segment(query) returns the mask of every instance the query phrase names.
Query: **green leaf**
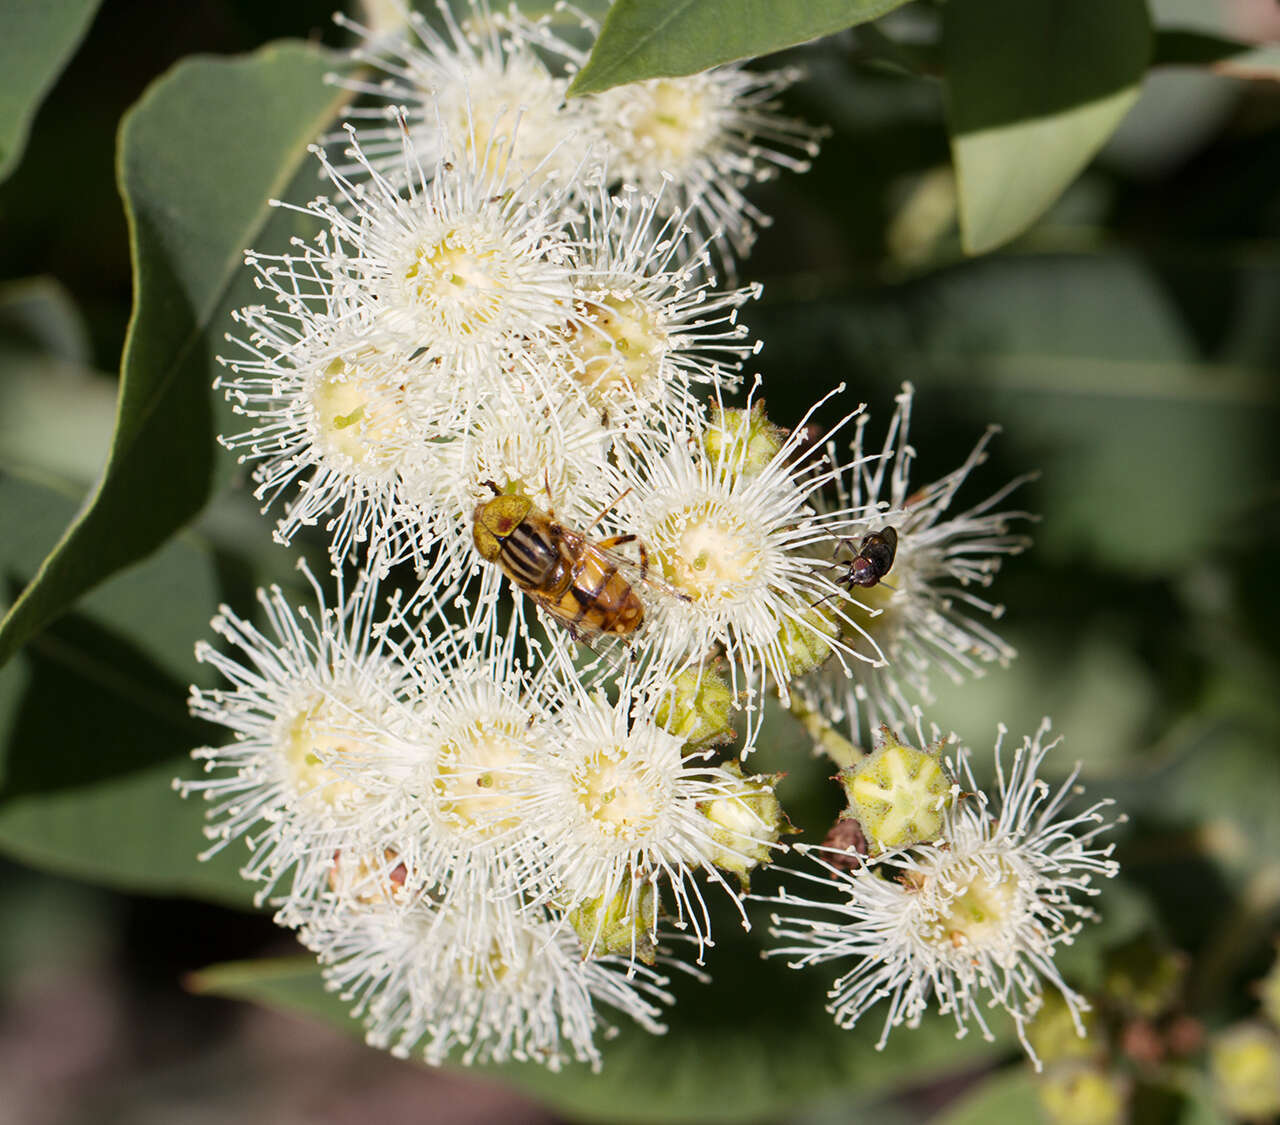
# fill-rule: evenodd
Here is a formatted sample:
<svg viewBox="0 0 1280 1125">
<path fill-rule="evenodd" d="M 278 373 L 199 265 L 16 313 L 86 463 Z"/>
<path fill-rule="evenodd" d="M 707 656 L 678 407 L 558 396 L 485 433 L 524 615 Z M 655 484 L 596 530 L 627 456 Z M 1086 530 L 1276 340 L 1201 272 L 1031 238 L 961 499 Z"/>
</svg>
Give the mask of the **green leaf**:
<svg viewBox="0 0 1280 1125">
<path fill-rule="evenodd" d="M 570 94 L 577 95 L 597 92 L 623 84 L 656 77 L 692 74 L 723 63 L 766 54 L 869 21 L 901 6 L 907 0 L 808 0 L 803 4 L 787 0 L 617 0 L 609 11 L 591 55 L 571 85 Z"/>
<path fill-rule="evenodd" d="M 763 928 L 745 935 L 732 910 L 723 910 L 716 921 L 717 944 L 708 954 L 709 985 L 677 972 L 671 987 L 678 1000 L 668 1015 L 669 1032 L 657 1037 L 622 1023 L 617 1038 L 601 1044 L 605 1066 L 597 1075 L 581 1064 L 554 1074 L 532 1063 L 473 1068 L 514 1086 L 571 1117 L 615 1122 L 628 1106 L 642 1106 L 645 1122 L 735 1122 L 792 1115 L 815 1102 L 853 1091 L 862 1096 L 903 1088 L 944 1065 L 951 1070 L 986 1061 L 999 1049 L 973 1035 L 957 1043 L 951 1019 L 929 1018 L 919 1030 L 895 1030 L 884 1053 L 874 1049 L 884 1015 L 875 1011 L 853 1032 L 839 1030 L 824 1009 L 825 991 L 837 973 L 791 970 L 776 959 L 760 959 Z M 318 968 L 305 958 L 217 965 L 194 976 L 195 990 L 253 1001 L 275 1009 L 307 1014 L 362 1037 L 362 1028 L 345 1014 L 349 1005 L 324 990 Z"/>
<path fill-rule="evenodd" d="M 206 865 L 195 858 L 208 842 L 202 838 L 203 802 L 180 799 L 170 786 L 174 775 L 196 772 L 187 752 L 207 739 L 209 730 L 189 717 L 185 708 L 186 683 L 208 677 L 194 659 L 192 642 L 203 633 L 224 584 L 223 564 L 199 544 L 179 536 L 145 562 L 101 585 L 71 614 L 40 635 L 0 672 L 0 850 L 34 866 L 133 890 L 193 894 L 243 906 L 250 900 L 250 887 L 236 873 L 245 856 L 232 847 Z M 0 473 L 0 518 L 9 532 L 0 542 L 0 605 L 9 589 L 33 571 L 77 504 L 73 497 L 10 473 Z"/>
<path fill-rule="evenodd" d="M 31 123 L 41 102 L 84 35 L 98 7 L 99 0 L 41 0 L 37 3 L 6 5 L 4 35 L 0 39 L 0 180 L 8 175 L 17 164 L 25 147 Z"/>
<path fill-rule="evenodd" d="M 1035 1122 L 1042 1119 L 1030 1066 L 1026 1064 L 998 1071 L 965 1096 L 948 1111 L 936 1118 L 936 1125 L 990 1125 L 996 1123 Z"/>
<path fill-rule="evenodd" d="M 214 418 L 210 392 L 220 340 L 231 308 L 253 302 L 255 292 L 241 259 L 246 247 L 270 245 L 294 220 L 269 208 L 267 199 L 285 194 L 295 179 L 312 175 L 307 150 L 344 97 L 322 83 L 334 60 L 312 47 L 288 43 L 268 47 L 245 59 L 187 59 L 157 82 L 127 116 L 120 133 L 119 176 L 130 220 L 137 294 L 123 361 L 119 411 L 110 458 L 99 487 L 0 626 L 0 665 L 50 620 L 103 578 L 152 552 L 201 508 L 211 492 L 215 471 Z"/>
<path fill-rule="evenodd" d="M 8 282 L 0 287 L 0 347 L 39 352 L 68 363 L 84 366 L 90 363 L 90 347 L 87 329 L 70 293 L 52 277 L 32 277 Z"/>
<path fill-rule="evenodd" d="M 306 1015 L 353 1035 L 360 1035 L 360 1027 L 348 1015 L 348 1004 L 324 987 L 316 959 L 309 955 L 229 962 L 213 965 L 189 974 L 183 983 L 195 994 L 227 997 L 255 1003 L 279 1012 Z"/>
<path fill-rule="evenodd" d="M 1156 30 L 1154 35 L 1152 65 L 1206 67 L 1229 76 L 1280 80 L 1280 47 L 1242 42 L 1206 32 L 1168 28 Z"/>
<path fill-rule="evenodd" d="M 962 238 L 967 253 L 983 254 L 1020 234 L 1051 206 L 1100 149 L 1136 99 L 1150 57 L 1151 39 L 1145 0 L 953 0 L 945 6 L 944 39 L 949 132 L 957 177 Z"/>
<path fill-rule="evenodd" d="M 929 437 L 930 462 L 939 473 L 958 464 L 967 440 L 990 421 L 1006 427 L 995 447 L 1009 474 L 1039 468 L 1044 477 L 1018 501 L 1045 516 L 1033 532 L 1036 559 L 1062 567 L 1103 566 L 1132 577 L 1188 577 L 1199 572 L 1207 544 L 1234 542 L 1231 521 L 1270 494 L 1272 434 L 1280 420 L 1274 389 L 1272 344 L 1260 320 L 1257 330 L 1237 310 L 1273 300 L 1277 272 L 1269 262 L 1252 259 L 1214 265 L 1112 250 L 1105 254 L 1018 254 L 986 257 L 883 293 L 789 303 L 768 294 L 752 314 L 752 326 L 775 356 L 770 405 L 792 392 L 796 413 L 813 394 L 812 372 L 852 371 L 866 379 L 859 391 L 881 410 L 904 378 L 917 384 L 917 412 L 960 409 L 970 428 L 938 427 Z M 993 488 L 1001 482 L 988 471 L 983 479 Z"/>
</svg>

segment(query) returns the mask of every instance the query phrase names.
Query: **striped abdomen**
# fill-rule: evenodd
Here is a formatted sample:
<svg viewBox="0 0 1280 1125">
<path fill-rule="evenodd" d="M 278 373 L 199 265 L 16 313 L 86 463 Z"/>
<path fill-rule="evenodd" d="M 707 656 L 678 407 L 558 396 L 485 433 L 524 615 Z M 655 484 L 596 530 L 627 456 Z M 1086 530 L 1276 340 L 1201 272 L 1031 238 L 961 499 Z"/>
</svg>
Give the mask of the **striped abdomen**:
<svg viewBox="0 0 1280 1125">
<path fill-rule="evenodd" d="M 629 582 L 605 553 L 584 541 L 577 562 L 568 575 L 568 580 L 556 591 L 539 592 L 533 595 L 548 611 L 561 620 L 573 631 L 585 631 L 623 636 L 632 633 L 643 621 L 644 607 Z"/>
</svg>

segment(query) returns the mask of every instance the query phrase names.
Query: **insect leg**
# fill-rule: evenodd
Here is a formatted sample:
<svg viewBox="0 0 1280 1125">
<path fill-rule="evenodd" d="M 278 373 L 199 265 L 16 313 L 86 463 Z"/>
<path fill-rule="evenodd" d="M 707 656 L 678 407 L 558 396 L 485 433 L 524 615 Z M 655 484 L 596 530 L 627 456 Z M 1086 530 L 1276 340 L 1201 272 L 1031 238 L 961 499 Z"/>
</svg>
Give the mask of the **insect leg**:
<svg viewBox="0 0 1280 1125">
<path fill-rule="evenodd" d="M 544 465 L 544 487 L 547 497 L 547 512 L 554 520 L 555 516 L 552 500 L 553 500 L 548 467 Z"/>
<path fill-rule="evenodd" d="M 604 549 L 610 549 L 634 542 L 638 542 L 638 536 L 634 534 L 624 534 L 599 540 L 595 545 Z M 642 544 L 640 548 L 643 557 L 647 558 L 647 554 L 644 549 Z"/>
<path fill-rule="evenodd" d="M 607 504 L 593 519 L 589 525 L 584 529 L 584 534 L 589 533 L 604 517 L 610 511 L 627 495 L 632 491 L 632 487 L 628 487 Z M 633 539 L 636 537 L 632 536 L 629 538 Z"/>
</svg>

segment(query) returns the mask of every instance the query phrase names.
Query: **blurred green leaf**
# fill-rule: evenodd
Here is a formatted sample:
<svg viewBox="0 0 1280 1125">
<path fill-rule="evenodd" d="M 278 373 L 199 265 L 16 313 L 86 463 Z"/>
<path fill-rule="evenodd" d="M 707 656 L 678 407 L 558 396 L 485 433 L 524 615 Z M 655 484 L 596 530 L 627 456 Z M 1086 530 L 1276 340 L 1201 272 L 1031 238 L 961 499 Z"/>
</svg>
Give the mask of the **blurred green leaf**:
<svg viewBox="0 0 1280 1125">
<path fill-rule="evenodd" d="M 70 293 L 53 277 L 34 277 L 7 282 L 0 286 L 0 347 L 38 352 L 68 363 L 88 365 L 90 361 L 89 335 Z"/>
<path fill-rule="evenodd" d="M 1182 1100 L 1176 1121 L 1178 1125 L 1232 1125 L 1233 1119 L 1218 1106 L 1211 1083 L 1207 1075 L 1191 1074 L 1179 1090 Z"/>
<path fill-rule="evenodd" d="M 825 990 L 836 974 L 790 970 L 776 960 L 761 961 L 757 936 L 743 933 L 732 912 L 723 911 L 717 923 L 717 943 L 706 959 L 713 981 L 706 985 L 678 972 L 671 989 L 677 995 L 666 1036 L 653 1036 L 625 1024 L 616 1039 L 602 1043 L 604 1067 L 599 1075 L 575 1065 L 555 1075 L 532 1063 L 472 1068 L 510 1084 L 572 1117 L 609 1122 L 634 1115 L 628 1107 L 641 1107 L 646 1122 L 736 1122 L 775 1118 L 844 1092 L 872 1095 L 911 1085 L 936 1068 L 954 1070 L 990 1059 L 999 1048 L 974 1035 L 957 1043 L 952 1020 L 929 1018 L 919 1030 L 896 1030 L 884 1052 L 873 1049 L 884 1014 L 873 1011 L 859 1028 L 849 1033 L 836 1027 L 823 1007 Z M 323 989 L 318 967 L 302 958 L 214 966 L 194 975 L 190 983 L 198 991 L 253 1001 L 273 1008 L 311 1015 L 360 1037 L 361 1027 L 345 1015 L 347 1005 Z"/>
<path fill-rule="evenodd" d="M 957 177 L 962 237 L 967 253 L 983 254 L 1020 234 L 1051 206 L 1107 140 L 1136 98 L 1150 57 L 1150 30 L 1145 0 L 954 0 L 946 6 L 943 25 L 949 131 Z"/>
<path fill-rule="evenodd" d="M 1042 1119 L 1030 1065 L 1022 1064 L 996 1072 L 960 1099 L 958 1103 L 937 1118 L 934 1125 L 987 1125 L 1037 1122 Z"/>
<path fill-rule="evenodd" d="M 190 59 L 154 84 L 126 119 L 121 131 L 119 173 L 131 224 L 136 272 L 136 302 L 123 362 L 120 407 L 111 456 L 97 491 L 51 553 L 0 626 L 0 663 L 102 578 L 150 553 L 203 506 L 213 485 L 215 449 L 210 386 L 218 344 L 230 309 L 253 301 L 253 286 L 242 265 L 243 250 L 262 239 L 272 212 L 267 199 L 283 194 L 308 161 L 307 149 L 344 97 L 322 83 L 334 60 L 316 49 L 286 42 L 244 59 Z"/>
<path fill-rule="evenodd" d="M 0 180 L 8 175 L 18 163 L 24 149 L 31 123 L 43 98 L 85 34 L 101 0 L 40 0 L 36 3 L 8 5 L 5 11 L 4 35 L 0 40 Z"/>
<path fill-rule="evenodd" d="M 1280 285 L 1280 273 L 1268 262 L 1244 262 L 1206 274 L 1202 265 L 1148 260 L 1130 253 L 993 255 L 878 294 L 793 302 L 766 298 L 752 313 L 752 327 L 768 341 L 768 354 L 785 358 L 782 381 L 773 374 L 774 395 L 813 393 L 805 371 L 847 371 L 880 414 L 897 382 L 910 378 L 919 390 L 913 437 L 935 476 L 950 470 L 986 421 L 1006 428 L 994 447 L 1010 473 L 1040 468 L 1044 477 L 1014 501 L 1044 516 L 1033 532 L 1036 555 L 1059 565 L 1101 565 L 1132 576 L 1183 575 L 1203 559 L 1206 544 L 1229 542 L 1228 529 L 1258 499 L 1270 478 L 1271 435 L 1280 420 L 1268 325 L 1249 310 L 1270 308 Z M 1211 294 L 1227 297 L 1217 312 Z M 961 431 L 957 415 L 974 428 Z"/>
<path fill-rule="evenodd" d="M 116 576 L 85 598 L 79 610 L 40 635 L 0 672 L 0 849 L 34 866 L 133 890 L 194 894 L 239 905 L 248 903 L 250 887 L 236 873 L 244 857 L 231 850 L 201 865 L 203 803 L 179 798 L 170 785 L 175 774 L 196 772 L 187 752 L 207 738 L 207 729 L 189 717 L 185 708 L 186 680 L 208 678 L 194 660 L 193 641 L 203 633 L 222 584 L 219 563 L 207 550 L 179 536 L 145 562 Z M 31 573 L 76 506 L 73 497 L 10 473 L 0 473 L 0 517 L 11 532 L 0 543 L 0 602 Z"/>
<path fill-rule="evenodd" d="M 116 386 L 112 379 L 90 369 L 46 355 L 11 351 L 0 343 L 0 366 L 6 374 L 0 382 L 0 462 L 48 473 L 85 489 L 95 480 L 110 445 L 112 425 L 115 416 Z"/>
<path fill-rule="evenodd" d="M 1162 27 L 1154 33 L 1152 65 L 1207 67 L 1233 76 L 1280 79 L 1280 47 L 1242 42 L 1206 32 Z"/>
<path fill-rule="evenodd" d="M 786 0 L 617 0 L 609 10 L 592 53 L 570 87 L 571 95 L 594 93 L 623 84 L 656 77 L 692 74 L 723 63 L 763 55 L 872 20 L 904 4 L 908 0 L 810 0 L 804 4 Z"/>
<path fill-rule="evenodd" d="M 183 983 L 195 994 L 223 996 L 257 1003 L 277 1011 L 311 1016 L 345 1032 L 359 1035 L 359 1027 L 348 1015 L 348 1005 L 334 993 L 325 989 L 316 960 L 310 954 L 300 956 L 221 963 L 190 973 Z"/>
<path fill-rule="evenodd" d="M 109 448 L 115 413 L 116 381 L 90 368 L 88 337 L 79 312 L 66 290 L 52 278 L 39 277 L 12 282 L 0 287 L 0 385 L 0 463 L 51 475 L 83 490 L 95 479 Z"/>
</svg>

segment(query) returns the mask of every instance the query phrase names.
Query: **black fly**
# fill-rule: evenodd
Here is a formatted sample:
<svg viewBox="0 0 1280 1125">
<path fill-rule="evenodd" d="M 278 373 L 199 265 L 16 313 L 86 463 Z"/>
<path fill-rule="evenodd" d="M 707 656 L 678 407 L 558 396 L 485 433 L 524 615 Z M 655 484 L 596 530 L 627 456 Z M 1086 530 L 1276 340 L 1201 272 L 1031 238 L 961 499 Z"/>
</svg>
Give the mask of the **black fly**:
<svg viewBox="0 0 1280 1125">
<path fill-rule="evenodd" d="M 886 527 L 880 531 L 866 536 L 859 545 L 855 556 L 848 564 L 846 573 L 836 580 L 851 587 L 869 588 L 876 585 L 889 573 L 895 560 L 898 538 L 895 527 Z M 851 545 L 852 540 L 841 540 L 841 546 Z"/>
</svg>

